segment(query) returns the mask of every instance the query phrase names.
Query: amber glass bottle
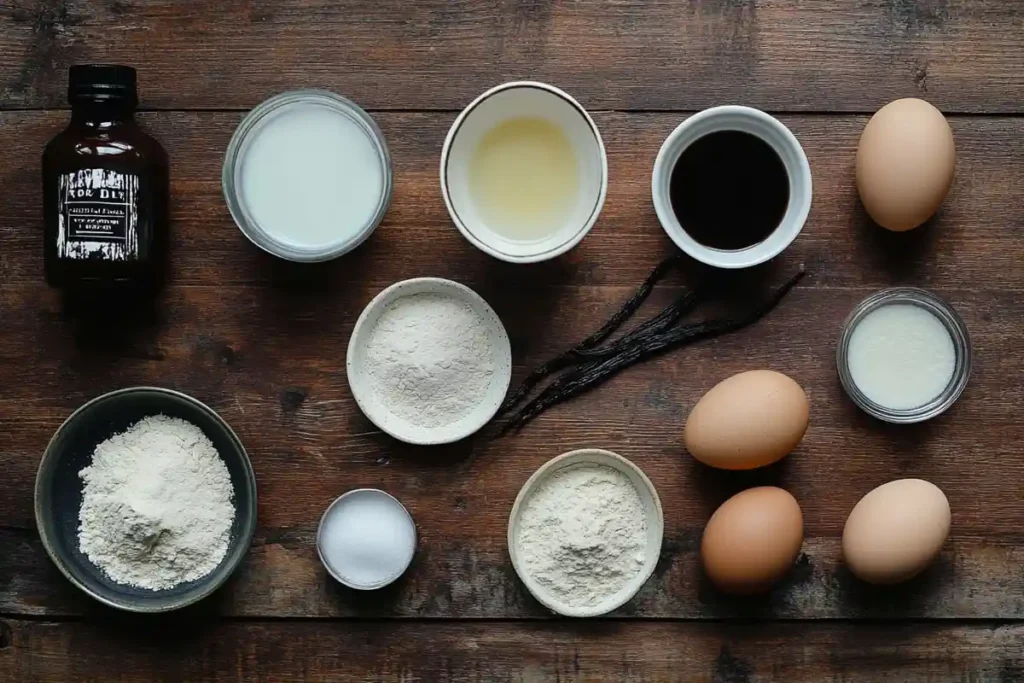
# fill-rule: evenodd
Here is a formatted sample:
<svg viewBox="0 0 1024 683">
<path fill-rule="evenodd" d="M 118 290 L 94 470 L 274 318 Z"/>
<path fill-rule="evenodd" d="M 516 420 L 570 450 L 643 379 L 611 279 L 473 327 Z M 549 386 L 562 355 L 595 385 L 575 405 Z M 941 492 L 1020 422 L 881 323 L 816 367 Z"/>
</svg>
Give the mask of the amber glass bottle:
<svg viewBox="0 0 1024 683">
<path fill-rule="evenodd" d="M 162 287 L 167 269 L 169 172 L 167 154 L 158 142 L 141 130 L 133 116 L 138 103 L 135 69 L 116 65 L 80 65 L 70 67 L 68 96 L 73 113 L 69 125 L 46 146 L 42 162 L 44 209 L 44 252 L 47 283 L 70 294 L 120 294 L 131 298 L 152 296 Z"/>
</svg>

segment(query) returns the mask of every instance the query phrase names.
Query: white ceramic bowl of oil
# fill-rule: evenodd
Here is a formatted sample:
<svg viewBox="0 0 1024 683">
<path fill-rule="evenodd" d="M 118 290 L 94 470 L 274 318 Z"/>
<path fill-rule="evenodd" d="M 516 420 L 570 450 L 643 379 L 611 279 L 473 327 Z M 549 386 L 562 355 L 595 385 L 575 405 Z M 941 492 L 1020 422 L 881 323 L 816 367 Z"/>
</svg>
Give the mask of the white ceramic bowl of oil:
<svg viewBox="0 0 1024 683">
<path fill-rule="evenodd" d="M 538 82 L 522 81 L 502 84 L 481 94 L 455 120 L 445 140 L 440 163 L 441 188 L 450 216 L 461 233 L 479 249 L 501 260 L 517 263 L 538 262 L 556 257 L 575 247 L 596 223 L 607 193 L 607 158 L 602 139 L 594 121 L 574 98 L 556 87 Z"/>
<path fill-rule="evenodd" d="M 397 282 L 379 293 L 365 308 L 357 321 L 350 338 L 346 363 L 348 382 L 358 406 L 368 419 L 384 432 L 401 441 L 417 445 L 434 445 L 450 443 L 466 438 L 479 430 L 493 418 L 506 396 L 511 379 L 511 345 L 506 331 L 499 317 L 481 296 L 465 285 L 444 278 L 423 277 Z M 400 299 L 421 294 L 438 294 L 468 304 L 488 328 L 494 351 L 494 372 L 484 394 L 471 411 L 452 422 L 432 427 L 421 426 L 391 410 L 378 394 L 367 367 L 368 345 L 375 327 L 388 308 Z"/>
<path fill-rule="evenodd" d="M 586 448 L 565 453 L 546 462 L 527 480 L 517 495 L 510 514 L 507 533 L 507 541 L 511 562 L 517 575 L 536 600 L 555 613 L 570 617 L 595 617 L 614 611 L 633 598 L 652 575 L 660 557 L 663 539 L 664 517 L 662 505 L 654 485 L 638 466 L 619 454 L 604 449 Z M 644 563 L 642 569 L 622 589 L 598 603 L 587 607 L 578 607 L 562 603 L 530 574 L 520 557 L 519 540 L 522 513 L 533 494 L 554 474 L 565 468 L 579 465 L 595 465 L 613 468 L 627 477 L 636 490 L 643 505 L 647 538 L 644 550 Z"/>
</svg>

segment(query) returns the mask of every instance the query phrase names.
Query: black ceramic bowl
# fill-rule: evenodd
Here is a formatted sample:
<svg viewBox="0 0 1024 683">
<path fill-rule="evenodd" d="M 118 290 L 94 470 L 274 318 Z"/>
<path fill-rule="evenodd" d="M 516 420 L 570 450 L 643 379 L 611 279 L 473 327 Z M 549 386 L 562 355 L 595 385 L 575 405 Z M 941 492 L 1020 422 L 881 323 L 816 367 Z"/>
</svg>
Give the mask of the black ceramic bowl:
<svg viewBox="0 0 1024 683">
<path fill-rule="evenodd" d="M 250 546 L 256 523 L 256 484 L 250 461 L 239 438 L 220 416 L 201 402 L 182 393 L 160 388 L 140 387 L 115 391 L 91 400 L 72 414 L 56 432 L 46 449 L 37 474 L 35 490 L 35 516 L 43 545 L 58 568 L 76 586 L 100 602 L 127 611 L 153 613 L 174 610 L 199 601 L 222 585 L 238 565 Z M 228 469 L 234 489 L 235 517 L 231 532 L 229 549 L 218 567 L 206 577 L 165 590 L 154 591 L 125 586 L 113 582 L 80 551 L 77 534 L 83 487 L 79 472 L 90 464 L 95 447 L 114 434 L 122 432 L 139 420 L 157 413 L 182 419 L 198 426 L 213 443 Z"/>
</svg>

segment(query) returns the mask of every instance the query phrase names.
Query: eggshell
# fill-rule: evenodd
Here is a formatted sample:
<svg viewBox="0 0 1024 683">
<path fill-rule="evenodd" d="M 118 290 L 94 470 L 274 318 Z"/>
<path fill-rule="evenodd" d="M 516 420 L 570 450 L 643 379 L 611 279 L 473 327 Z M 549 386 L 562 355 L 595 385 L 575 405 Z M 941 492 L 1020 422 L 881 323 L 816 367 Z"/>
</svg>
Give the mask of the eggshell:
<svg viewBox="0 0 1024 683">
<path fill-rule="evenodd" d="M 809 422 L 809 405 L 805 393 L 797 383 L 786 375 L 768 370 L 756 370 L 741 373 L 725 379 L 707 392 L 693 408 L 685 424 L 684 439 L 687 449 L 698 460 L 712 467 L 730 470 L 747 470 L 767 465 L 782 459 L 797 446 L 805 433 Z"/>
<path fill-rule="evenodd" d="M 918 479 L 903 479 L 893 481 L 878 487 L 863 497 L 854 508 L 845 525 L 842 543 L 844 559 L 850 570 L 862 580 L 876 584 L 890 584 L 902 582 L 919 574 L 935 559 L 947 538 L 951 522 L 951 513 L 947 498 L 939 488 L 929 482 Z"/>
<path fill-rule="evenodd" d="M 924 100 L 909 98 L 894 101 L 881 108 L 869 121 L 861 135 L 856 158 L 856 182 L 863 205 L 874 221 L 883 227 L 895 231 L 906 231 L 921 225 L 936 212 L 946 196 L 953 180 L 955 163 L 955 145 L 951 128 L 940 111 Z"/>
<path fill-rule="evenodd" d="M 758 487 L 742 491 L 726 501 L 716 510 L 705 527 L 701 547 L 701 556 L 706 574 L 719 589 L 728 593 L 744 595 L 765 592 L 786 575 L 798 557 L 803 539 L 803 522 L 800 507 L 792 495 L 782 489 L 774 487 Z"/>
</svg>

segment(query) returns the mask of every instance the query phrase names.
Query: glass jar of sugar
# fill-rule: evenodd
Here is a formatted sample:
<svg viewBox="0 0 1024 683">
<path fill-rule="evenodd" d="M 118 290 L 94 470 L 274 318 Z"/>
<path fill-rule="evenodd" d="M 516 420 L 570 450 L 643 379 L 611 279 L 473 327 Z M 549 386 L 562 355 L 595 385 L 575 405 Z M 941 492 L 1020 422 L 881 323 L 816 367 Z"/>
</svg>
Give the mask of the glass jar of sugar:
<svg viewBox="0 0 1024 683">
<path fill-rule="evenodd" d="M 935 417 L 949 408 L 962 394 L 971 373 L 972 354 L 969 336 L 964 321 L 950 305 L 930 292 L 918 288 L 898 287 L 877 292 L 864 300 L 851 312 L 843 326 L 836 352 L 837 367 L 842 385 L 851 398 L 861 409 L 879 419 L 894 423 L 916 423 Z"/>
<path fill-rule="evenodd" d="M 360 245 L 381 222 L 390 202 L 392 190 L 392 167 L 383 135 L 371 117 L 352 101 L 325 90 L 300 90 L 277 95 L 256 106 L 240 123 L 229 144 L 223 165 L 222 188 L 230 212 L 241 231 L 256 245 L 277 257 L 296 262 L 321 262 L 341 256 Z"/>
</svg>

